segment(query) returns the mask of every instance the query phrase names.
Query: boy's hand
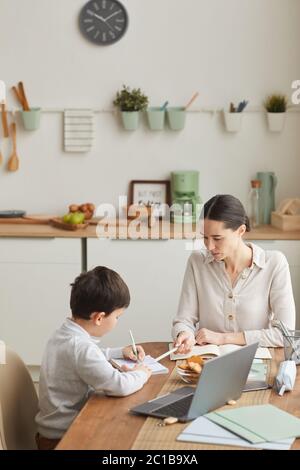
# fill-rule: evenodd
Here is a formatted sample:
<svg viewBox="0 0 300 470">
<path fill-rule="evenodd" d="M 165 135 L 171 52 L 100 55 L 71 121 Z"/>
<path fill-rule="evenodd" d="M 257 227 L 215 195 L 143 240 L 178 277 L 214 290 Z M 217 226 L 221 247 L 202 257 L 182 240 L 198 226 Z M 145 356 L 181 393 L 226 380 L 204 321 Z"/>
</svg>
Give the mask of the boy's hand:
<svg viewBox="0 0 300 470">
<path fill-rule="evenodd" d="M 132 370 L 135 371 L 141 370 L 145 372 L 147 375 L 147 381 L 148 381 L 150 377 L 152 374 L 152 373 L 151 369 L 146 366 L 142 364 L 139 364 L 135 366 Z"/>
<path fill-rule="evenodd" d="M 123 372 L 129 372 L 142 370 L 142 371 L 146 372 L 147 376 L 147 380 L 149 379 L 152 374 L 152 372 L 150 368 L 145 365 L 141 363 L 139 364 L 137 364 L 133 367 L 129 367 L 125 365 L 124 364 L 121 368 Z"/>
<path fill-rule="evenodd" d="M 126 346 L 122 351 L 123 356 L 125 359 L 129 359 L 136 362 L 143 362 L 143 361 L 145 357 L 145 352 L 142 346 L 138 345 L 136 347 L 138 355 L 138 357 L 137 358 L 133 351 L 132 346 Z"/>
</svg>

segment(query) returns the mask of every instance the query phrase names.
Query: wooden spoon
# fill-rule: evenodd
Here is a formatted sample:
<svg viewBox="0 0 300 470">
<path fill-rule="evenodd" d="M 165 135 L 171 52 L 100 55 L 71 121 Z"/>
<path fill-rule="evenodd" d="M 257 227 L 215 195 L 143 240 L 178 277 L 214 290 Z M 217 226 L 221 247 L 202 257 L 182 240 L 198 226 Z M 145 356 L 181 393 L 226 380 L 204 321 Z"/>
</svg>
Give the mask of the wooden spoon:
<svg viewBox="0 0 300 470">
<path fill-rule="evenodd" d="M 1 141 L 0 143 L 0 166 L 3 162 L 3 157 L 1 149 Z"/>
<path fill-rule="evenodd" d="M 24 108 L 24 103 L 23 98 L 16 87 L 14 86 L 13 85 L 12 89 L 18 101 L 21 105 L 24 111 L 25 106 Z"/>
<path fill-rule="evenodd" d="M 24 111 L 30 111 L 30 109 L 27 98 L 26 96 L 24 87 L 23 82 L 19 82 L 18 85 L 19 90 L 19 94 L 21 97 L 23 104 Z"/>
<path fill-rule="evenodd" d="M 5 102 L 2 102 L 1 104 L 2 122 L 3 130 L 3 134 L 5 138 L 9 137 L 8 126 L 7 119 L 7 115 Z"/>
<path fill-rule="evenodd" d="M 11 135 L 13 144 L 13 151 L 10 157 L 8 162 L 7 167 L 9 171 L 17 171 L 19 167 L 19 160 L 17 155 L 16 140 L 16 123 L 12 123 L 10 127 L 11 131 Z"/>
<path fill-rule="evenodd" d="M 199 92 L 196 92 L 192 97 L 185 107 L 185 110 L 187 110 L 196 99 L 199 95 Z"/>
</svg>

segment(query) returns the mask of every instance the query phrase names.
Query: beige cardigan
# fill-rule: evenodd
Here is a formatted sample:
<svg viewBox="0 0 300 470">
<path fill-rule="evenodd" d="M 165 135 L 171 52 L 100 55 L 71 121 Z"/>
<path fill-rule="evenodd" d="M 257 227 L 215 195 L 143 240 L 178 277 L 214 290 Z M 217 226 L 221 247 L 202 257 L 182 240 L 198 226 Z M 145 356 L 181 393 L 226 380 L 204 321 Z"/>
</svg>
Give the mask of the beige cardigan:
<svg viewBox="0 0 300 470">
<path fill-rule="evenodd" d="M 283 346 L 283 339 L 279 330 L 271 326 L 271 320 L 280 318 L 291 330 L 295 329 L 295 306 L 288 263 L 284 255 L 278 251 L 265 251 L 257 245 L 249 243 L 253 251 L 253 262 L 251 267 L 247 268 L 241 273 L 234 286 L 226 272 L 224 262 L 214 260 L 213 256 L 206 250 L 201 250 L 192 254 L 188 260 L 177 314 L 173 322 L 172 333 L 174 340 L 180 331 L 189 331 L 194 335 L 198 329 L 205 328 L 217 332 L 244 332 L 247 344 L 259 341 L 261 346 L 270 347 Z"/>
</svg>

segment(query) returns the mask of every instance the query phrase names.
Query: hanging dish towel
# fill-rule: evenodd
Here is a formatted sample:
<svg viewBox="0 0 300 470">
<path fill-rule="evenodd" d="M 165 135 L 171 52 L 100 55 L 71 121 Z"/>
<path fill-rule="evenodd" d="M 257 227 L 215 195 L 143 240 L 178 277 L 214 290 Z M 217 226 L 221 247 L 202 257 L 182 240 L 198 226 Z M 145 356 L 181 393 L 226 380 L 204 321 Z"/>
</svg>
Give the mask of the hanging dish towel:
<svg viewBox="0 0 300 470">
<path fill-rule="evenodd" d="M 89 152 L 92 147 L 94 135 L 94 113 L 92 110 L 84 109 L 70 109 L 64 111 L 64 150 L 67 152 Z"/>
</svg>

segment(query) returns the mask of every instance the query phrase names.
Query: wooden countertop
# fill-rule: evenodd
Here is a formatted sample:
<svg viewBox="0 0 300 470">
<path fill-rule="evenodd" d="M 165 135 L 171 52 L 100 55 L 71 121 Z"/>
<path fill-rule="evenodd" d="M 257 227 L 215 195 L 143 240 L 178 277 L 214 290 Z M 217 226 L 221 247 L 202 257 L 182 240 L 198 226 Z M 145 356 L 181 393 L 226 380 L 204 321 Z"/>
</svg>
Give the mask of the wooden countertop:
<svg viewBox="0 0 300 470">
<path fill-rule="evenodd" d="M 91 225 L 82 230 L 71 231 L 60 229 L 44 224 L 24 224 L 6 223 L 0 225 L 0 237 L 35 238 L 97 238 L 96 225 Z M 300 231 L 285 232 L 269 225 L 265 225 L 255 229 L 245 235 L 245 240 L 300 240 Z M 141 230 L 139 238 L 150 239 L 183 239 L 181 234 L 176 233 L 177 226 L 170 224 L 170 235 L 167 229 L 160 224 L 159 230 L 151 231 L 146 226 Z M 116 227 L 111 227 L 112 231 L 117 233 L 117 238 L 126 238 L 126 226 L 121 225 Z M 110 238 L 109 233 L 105 232 L 104 227 L 102 227 L 101 238 Z M 184 238 L 190 238 L 191 231 Z M 156 235 L 151 237 L 151 233 L 153 233 Z"/>
</svg>

